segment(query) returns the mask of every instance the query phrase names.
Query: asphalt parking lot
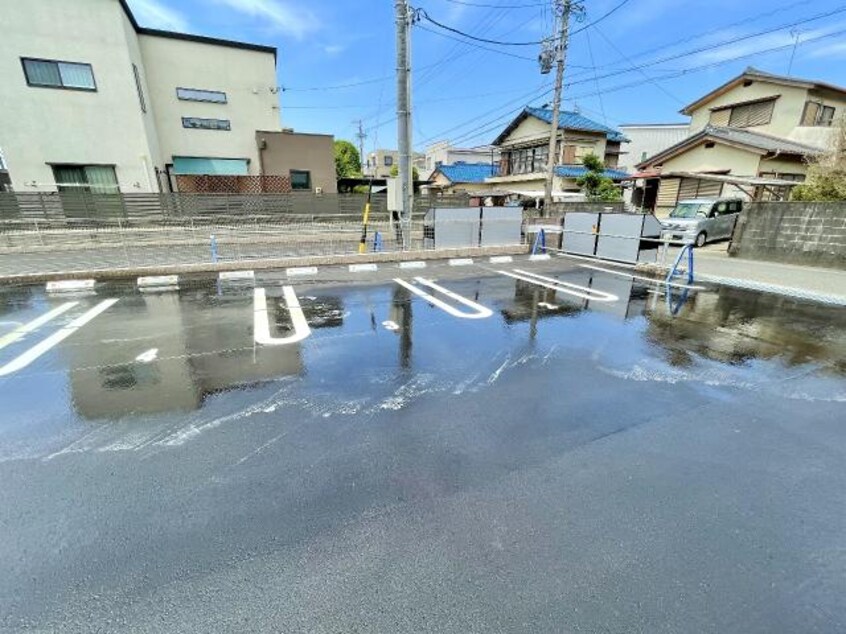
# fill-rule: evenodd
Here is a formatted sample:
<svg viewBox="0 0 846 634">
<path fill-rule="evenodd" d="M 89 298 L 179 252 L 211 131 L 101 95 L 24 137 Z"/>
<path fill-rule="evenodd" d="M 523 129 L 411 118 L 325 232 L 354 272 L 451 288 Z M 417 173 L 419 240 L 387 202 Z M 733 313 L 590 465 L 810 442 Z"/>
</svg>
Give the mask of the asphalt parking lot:
<svg viewBox="0 0 846 634">
<path fill-rule="evenodd" d="M 846 310 L 718 286 L 674 288 L 561 258 L 544 262 L 514 261 L 405 269 L 383 265 L 376 272 L 261 273 L 253 280 L 223 282 L 198 276 L 167 290 L 143 293 L 132 284 L 99 284 L 88 294 L 47 294 L 42 286 L 0 288 L 0 630 L 111 632 L 837 632 L 846 630 L 846 357 Z"/>
</svg>

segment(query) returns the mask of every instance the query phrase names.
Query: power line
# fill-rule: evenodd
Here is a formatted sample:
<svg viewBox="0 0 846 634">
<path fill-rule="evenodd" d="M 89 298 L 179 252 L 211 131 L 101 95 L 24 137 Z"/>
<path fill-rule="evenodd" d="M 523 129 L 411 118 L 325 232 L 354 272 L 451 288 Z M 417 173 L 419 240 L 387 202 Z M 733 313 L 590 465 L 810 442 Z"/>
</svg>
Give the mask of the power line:
<svg viewBox="0 0 846 634">
<path fill-rule="evenodd" d="M 449 3 L 470 7 L 483 8 L 511 9 L 520 8 L 529 8 L 542 6 L 546 6 L 548 2 L 538 2 L 522 4 L 503 5 L 479 3 L 473 3 L 462 0 L 445 0 Z"/>
<path fill-rule="evenodd" d="M 622 0 L 621 2 L 600 17 L 584 26 L 574 30 L 570 34 L 571 38 L 574 35 L 586 30 L 587 29 L 598 24 L 612 15 L 622 8 L 632 0 Z"/>
<path fill-rule="evenodd" d="M 440 28 L 471 40 L 489 44 L 504 46 L 513 46 L 517 47 L 526 46 L 537 46 L 543 44 L 545 40 L 526 42 L 509 42 L 478 37 L 464 32 L 458 29 L 449 26 L 435 20 L 429 16 L 425 9 L 416 9 L 416 15 L 418 20 L 422 18 Z"/>
<path fill-rule="evenodd" d="M 791 43 L 757 51 L 722 60 L 701 65 L 678 71 L 662 79 L 666 80 L 671 79 L 732 63 L 742 59 L 775 52 L 792 48 L 795 44 Z M 495 121 L 499 121 L 509 115 L 505 115 L 481 124 L 476 128 L 453 139 L 454 143 L 475 138 L 497 128 Z M 631 82 L 604 89 L 605 94 L 622 90 L 633 87 L 642 86 L 642 80 Z M 810 38 L 801 43 L 806 43 L 846 34 L 846 29 Z M 597 95 L 594 93 L 583 93 L 569 98 L 572 99 L 580 99 Z M 458 129 L 477 122 L 480 116 L 454 127 Z"/>
</svg>

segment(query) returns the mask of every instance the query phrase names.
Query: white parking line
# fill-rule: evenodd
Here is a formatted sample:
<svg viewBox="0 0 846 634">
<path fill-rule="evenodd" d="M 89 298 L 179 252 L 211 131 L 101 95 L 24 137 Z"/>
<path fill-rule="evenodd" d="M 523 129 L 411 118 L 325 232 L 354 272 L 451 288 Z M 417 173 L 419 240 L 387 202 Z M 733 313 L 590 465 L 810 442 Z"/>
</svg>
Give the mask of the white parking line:
<svg viewBox="0 0 846 634">
<path fill-rule="evenodd" d="M 474 263 L 473 259 L 469 258 L 457 258 L 449 260 L 449 266 L 468 266 Z"/>
<path fill-rule="evenodd" d="M 513 273 L 507 271 L 499 270 L 498 273 L 543 287 L 553 290 L 563 292 L 584 299 L 591 301 L 606 302 L 614 302 L 620 300 L 617 296 L 609 293 L 565 282 L 533 273 L 518 269 L 515 269 Z"/>
<path fill-rule="evenodd" d="M 417 287 L 403 280 L 397 278 L 394 281 L 415 294 L 429 302 L 437 306 L 449 314 L 455 317 L 465 319 L 482 319 L 491 317 L 493 313 L 490 309 L 449 290 L 429 280 L 420 277 L 416 277 L 415 281 L 436 291 L 473 310 L 471 313 L 459 311 L 452 306 Z"/>
<path fill-rule="evenodd" d="M 661 279 L 650 278 L 645 276 L 641 276 L 628 273 L 585 264 L 579 264 L 580 267 L 592 270 L 599 271 L 611 274 L 654 283 L 663 286 L 668 286 L 667 282 Z M 668 283 L 671 287 L 694 290 L 707 290 L 705 287 L 699 286 L 674 283 Z"/>
<path fill-rule="evenodd" d="M 231 281 L 254 280 L 256 274 L 251 270 L 246 270 L 244 271 L 232 271 L 220 272 L 218 277 L 220 281 Z"/>
<path fill-rule="evenodd" d="M 378 265 L 374 263 L 368 264 L 353 264 L 349 265 L 349 272 L 354 273 L 370 272 L 374 272 L 378 271 Z"/>
<path fill-rule="evenodd" d="M 286 273 L 288 277 L 299 276 L 316 275 L 318 272 L 318 267 L 298 267 L 296 268 L 291 268 L 287 269 Z"/>
<path fill-rule="evenodd" d="M 37 344 L 6 365 L 0 368 L 0 376 L 5 376 L 23 369 L 52 348 L 73 334 L 82 327 L 117 303 L 120 299 L 109 299 L 101 302 L 96 306 Z"/>
<path fill-rule="evenodd" d="M 95 285 L 95 280 L 91 279 L 87 280 L 64 280 L 47 282 L 46 287 L 46 292 L 71 292 L 89 290 L 93 290 Z"/>
<path fill-rule="evenodd" d="M 493 264 L 497 264 L 512 263 L 513 261 L 513 256 L 493 256 L 489 258 L 489 262 Z"/>
<path fill-rule="evenodd" d="M 547 261 L 551 259 L 551 255 L 549 254 L 534 254 L 529 256 L 529 261 L 535 262 L 536 261 Z"/>
<path fill-rule="evenodd" d="M 289 286 L 283 286 L 283 293 L 287 307 L 289 311 L 294 329 L 294 333 L 288 337 L 276 338 L 270 335 L 269 319 L 265 288 L 254 288 L 254 339 L 257 344 L 271 346 L 287 345 L 299 342 L 310 336 L 311 332 L 293 287 Z"/>
<path fill-rule="evenodd" d="M 29 333 L 48 323 L 57 317 L 76 306 L 79 302 L 67 302 L 50 311 L 30 322 L 21 326 L 13 331 L 0 338 L 0 349 L 1 349 L 19 340 Z"/>
<path fill-rule="evenodd" d="M 409 261 L 405 262 L 400 262 L 399 267 L 401 269 L 422 269 L 427 267 L 427 263 L 424 261 Z"/>
<path fill-rule="evenodd" d="M 178 289 L 178 275 L 171 275 L 169 276 L 153 276 L 139 277 L 137 280 L 137 286 L 142 289 L 147 288 L 159 287 L 174 288 Z"/>
</svg>

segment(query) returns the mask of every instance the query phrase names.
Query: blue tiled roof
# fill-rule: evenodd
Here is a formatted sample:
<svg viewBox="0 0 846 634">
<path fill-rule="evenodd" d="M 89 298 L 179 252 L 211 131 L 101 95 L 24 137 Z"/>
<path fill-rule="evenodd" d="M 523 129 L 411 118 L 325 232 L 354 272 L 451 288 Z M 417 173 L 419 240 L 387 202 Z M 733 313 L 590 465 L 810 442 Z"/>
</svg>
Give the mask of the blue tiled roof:
<svg viewBox="0 0 846 634">
<path fill-rule="evenodd" d="M 565 178 L 578 178 L 584 176 L 587 170 L 583 165 L 564 165 L 562 166 L 557 166 L 555 172 L 557 176 Z M 606 169 L 604 175 L 615 181 L 619 181 L 626 178 L 630 175 L 624 171 L 613 169 Z"/>
<path fill-rule="evenodd" d="M 498 166 L 487 163 L 466 163 L 458 162 L 454 164 L 442 164 L 437 168 L 444 176 L 454 183 L 481 183 L 487 178 L 499 175 L 499 170 Z"/>
<path fill-rule="evenodd" d="M 619 131 L 594 121 L 576 112 L 562 111 L 559 118 L 559 129 L 567 129 L 600 132 L 606 132 L 608 141 L 617 142 L 626 142 L 629 140 Z M 551 124 L 552 120 L 552 110 L 547 108 L 530 108 L 525 109 L 527 113 L 547 123 Z"/>
</svg>

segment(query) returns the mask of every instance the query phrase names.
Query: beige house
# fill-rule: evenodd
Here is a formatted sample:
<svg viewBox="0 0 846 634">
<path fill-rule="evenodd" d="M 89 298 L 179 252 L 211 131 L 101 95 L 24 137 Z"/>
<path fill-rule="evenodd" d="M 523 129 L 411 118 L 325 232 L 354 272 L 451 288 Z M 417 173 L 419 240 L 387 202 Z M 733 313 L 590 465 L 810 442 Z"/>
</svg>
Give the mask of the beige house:
<svg viewBox="0 0 846 634">
<path fill-rule="evenodd" d="M 421 173 L 421 178 L 428 179 L 433 176 L 436 168 L 440 165 L 451 165 L 460 163 L 469 164 L 499 164 L 500 157 L 499 149 L 493 146 L 480 146 L 468 148 L 455 147 L 445 140 L 431 144 L 427 147 L 425 153 L 425 168 Z"/>
<path fill-rule="evenodd" d="M 691 136 L 637 164 L 643 206 L 665 212 L 674 207 L 679 200 L 699 197 L 738 196 L 745 198 L 779 198 L 787 195 L 789 187 L 764 187 L 756 185 L 761 179 L 796 182 L 803 182 L 807 169 L 807 159 L 822 152 L 833 138 L 832 123 L 846 112 L 846 89 L 829 84 L 769 74 L 751 68 L 684 108 L 681 112 L 691 117 Z"/>
<path fill-rule="evenodd" d="M 365 166 L 365 175 L 379 179 L 391 177 L 395 166 L 398 170 L 400 154 L 398 150 L 382 149 L 378 149 L 368 154 Z M 412 156 L 412 164 L 418 171 L 418 175 L 422 178 L 426 177 L 425 170 L 425 155 L 421 153 L 414 153 Z"/>
<path fill-rule="evenodd" d="M 499 189 L 508 190 L 525 198 L 543 198 L 551 130 L 551 110 L 546 108 L 526 108 L 497 138 L 492 144 L 500 150 L 499 174 L 485 181 Z M 553 189 L 555 197 L 563 198 L 581 192 L 576 180 L 587 172 L 582 163 L 583 158 L 591 153 L 603 159 L 607 168 L 606 175 L 615 180 L 621 180 L 628 175 L 617 169 L 622 144 L 628 140 L 619 131 L 591 120 L 576 112 L 562 112 L 559 124 L 555 175 Z"/>
<path fill-rule="evenodd" d="M 329 194 L 337 193 L 337 182 L 334 158 L 334 139 L 332 135 L 297 133 L 290 129 L 279 131 L 256 131 L 256 143 L 259 150 L 261 170 L 264 174 L 288 176 L 293 191 L 311 191 Z"/>
<path fill-rule="evenodd" d="M 0 101 L 3 113 L 0 123 L 0 144 L 12 186 L 16 191 L 53 190 L 86 190 L 98 192 L 153 192 L 173 181 L 166 177 L 181 174 L 260 174 L 260 165 L 255 130 L 280 130 L 279 103 L 276 94 L 276 48 L 145 28 L 138 24 L 124 0 L 28 0 L 2 12 L 3 35 L 0 39 Z"/>
</svg>

